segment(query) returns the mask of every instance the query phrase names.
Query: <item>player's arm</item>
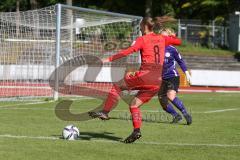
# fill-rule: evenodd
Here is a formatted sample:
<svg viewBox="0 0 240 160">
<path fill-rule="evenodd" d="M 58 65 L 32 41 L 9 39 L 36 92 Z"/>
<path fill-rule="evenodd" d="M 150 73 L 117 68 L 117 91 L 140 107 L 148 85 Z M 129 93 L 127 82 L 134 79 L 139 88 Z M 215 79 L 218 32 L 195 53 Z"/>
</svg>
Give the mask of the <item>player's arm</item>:
<svg viewBox="0 0 240 160">
<path fill-rule="evenodd" d="M 182 42 L 181 39 L 180 39 L 175 36 L 163 36 L 165 40 L 165 46 L 172 45 L 181 45 Z"/>
<path fill-rule="evenodd" d="M 176 48 L 172 48 L 173 55 L 175 60 L 176 60 L 183 72 L 186 72 L 187 71 L 187 67 L 185 62 L 182 58 L 181 55 Z"/>
<path fill-rule="evenodd" d="M 185 74 L 188 82 L 190 83 L 191 79 L 191 77 L 188 70 L 185 62 L 182 58 L 181 55 L 175 47 L 173 50 L 173 54 L 174 58 L 177 62 L 179 65 L 181 69 Z"/>
<path fill-rule="evenodd" d="M 119 59 L 135 52 L 140 51 L 138 50 L 142 49 L 143 43 L 143 41 L 141 37 L 137 38 L 129 48 L 125 49 L 120 51 L 114 55 L 109 57 L 102 60 L 104 62 L 109 62 Z"/>
</svg>

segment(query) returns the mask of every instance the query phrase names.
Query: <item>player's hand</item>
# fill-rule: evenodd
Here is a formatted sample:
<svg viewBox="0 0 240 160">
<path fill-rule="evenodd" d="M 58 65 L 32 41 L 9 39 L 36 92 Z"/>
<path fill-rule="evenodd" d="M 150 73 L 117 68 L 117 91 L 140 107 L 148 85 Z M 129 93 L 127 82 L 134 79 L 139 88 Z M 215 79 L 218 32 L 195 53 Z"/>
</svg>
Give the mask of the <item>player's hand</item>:
<svg viewBox="0 0 240 160">
<path fill-rule="evenodd" d="M 188 83 L 191 84 L 191 76 L 189 72 L 190 71 L 186 71 L 185 73 Z"/>
<path fill-rule="evenodd" d="M 109 59 L 108 58 L 104 58 L 103 57 L 102 62 L 105 63 L 109 62 Z"/>
</svg>

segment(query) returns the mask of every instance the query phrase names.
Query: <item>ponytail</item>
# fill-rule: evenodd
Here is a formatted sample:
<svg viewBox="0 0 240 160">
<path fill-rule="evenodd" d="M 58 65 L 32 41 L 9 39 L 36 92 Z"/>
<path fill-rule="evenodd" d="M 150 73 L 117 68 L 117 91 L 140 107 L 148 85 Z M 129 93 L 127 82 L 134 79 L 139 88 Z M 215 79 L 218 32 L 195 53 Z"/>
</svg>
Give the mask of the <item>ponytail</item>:
<svg viewBox="0 0 240 160">
<path fill-rule="evenodd" d="M 162 17 L 157 17 L 153 18 L 149 17 L 144 17 L 140 25 L 144 25 L 144 26 L 146 25 L 150 31 L 154 31 L 158 30 L 158 31 L 162 29 L 163 28 L 165 23 L 171 23 L 176 21 L 177 20 L 172 17 L 166 16 L 160 16 Z"/>
<path fill-rule="evenodd" d="M 163 29 L 165 24 L 167 23 L 171 23 L 176 22 L 176 21 L 177 20 L 172 17 L 166 16 L 162 16 L 160 17 L 156 17 L 153 19 L 154 23 L 153 31 L 157 31 L 158 32 L 162 29 Z"/>
</svg>

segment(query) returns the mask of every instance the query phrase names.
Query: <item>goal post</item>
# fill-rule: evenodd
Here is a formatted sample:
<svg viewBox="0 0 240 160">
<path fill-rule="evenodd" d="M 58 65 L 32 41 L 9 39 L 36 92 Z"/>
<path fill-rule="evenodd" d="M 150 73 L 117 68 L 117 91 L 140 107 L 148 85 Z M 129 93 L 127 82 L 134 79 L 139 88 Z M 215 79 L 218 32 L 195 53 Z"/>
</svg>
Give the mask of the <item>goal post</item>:
<svg viewBox="0 0 240 160">
<path fill-rule="evenodd" d="M 72 90 L 76 85 L 85 87 L 81 92 L 85 94 L 86 86 L 98 95 L 98 90 L 104 90 L 109 87 L 109 82 L 117 81 L 122 78 L 126 68 L 124 66 L 125 62 L 134 63 L 138 63 L 138 54 L 134 54 L 126 59 L 118 61 L 113 65 L 111 63 L 105 64 L 100 68 L 85 64 L 77 68 L 64 79 L 70 87 L 66 93 L 58 93 L 58 87 L 62 77 L 72 65 L 71 62 L 65 71 L 55 70 L 69 60 L 79 56 L 94 56 L 100 58 L 106 57 L 111 55 L 122 49 L 127 47 L 139 36 L 140 32 L 139 24 L 142 17 L 128 15 L 84 8 L 65 5 L 61 4 L 56 5 L 36 10 L 32 10 L 18 13 L 14 12 L 0 12 L 0 93 L 0 99 L 12 98 L 17 99 L 34 99 L 42 97 L 51 97 L 57 100 L 59 96 L 77 96 Z M 49 83 L 49 78 L 54 72 L 54 89 Z"/>
<path fill-rule="evenodd" d="M 56 51 L 55 55 L 56 53 L 55 64 L 55 68 L 59 67 L 60 61 L 60 55 L 61 39 L 61 13 L 62 9 L 61 4 L 58 4 L 57 7 L 56 11 L 57 11 L 56 17 L 57 15 L 56 26 Z M 59 82 L 58 84 L 59 80 L 59 75 L 58 71 L 56 72 L 55 73 L 55 83 L 54 96 L 54 100 L 58 100 L 59 94 L 58 96 Z"/>
</svg>

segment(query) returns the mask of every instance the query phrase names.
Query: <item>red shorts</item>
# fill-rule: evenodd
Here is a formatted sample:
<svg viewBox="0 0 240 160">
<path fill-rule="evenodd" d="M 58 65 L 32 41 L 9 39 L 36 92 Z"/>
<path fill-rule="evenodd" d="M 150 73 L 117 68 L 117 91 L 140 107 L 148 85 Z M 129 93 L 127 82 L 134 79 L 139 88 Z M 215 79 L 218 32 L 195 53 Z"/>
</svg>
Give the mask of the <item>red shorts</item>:
<svg viewBox="0 0 240 160">
<path fill-rule="evenodd" d="M 143 71 L 139 70 L 141 71 L 131 72 L 127 73 L 124 78 L 126 84 L 130 91 L 131 90 L 139 90 L 139 91 L 136 97 L 142 101 L 144 103 L 148 102 L 152 97 L 156 95 L 159 90 L 162 80 L 160 75 L 162 74 L 158 72 L 148 71 L 150 70 Z"/>
</svg>

